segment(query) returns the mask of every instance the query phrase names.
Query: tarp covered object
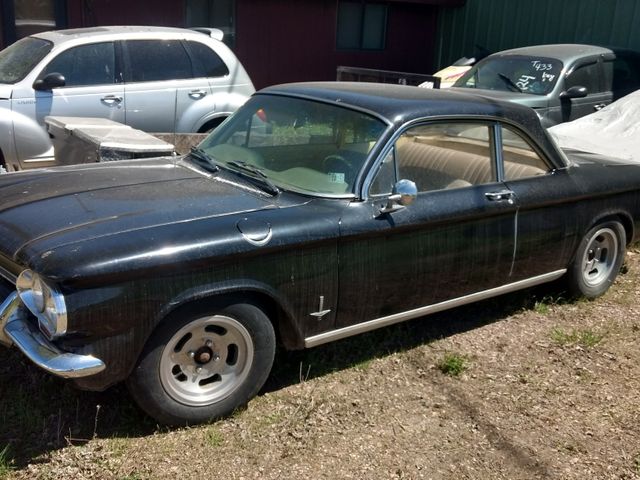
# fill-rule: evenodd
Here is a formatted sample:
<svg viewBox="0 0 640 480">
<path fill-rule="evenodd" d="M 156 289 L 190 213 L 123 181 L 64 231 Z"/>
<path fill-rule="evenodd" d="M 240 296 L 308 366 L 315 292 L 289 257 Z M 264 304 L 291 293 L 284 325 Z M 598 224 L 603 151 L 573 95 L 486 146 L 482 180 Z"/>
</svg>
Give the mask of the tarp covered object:
<svg viewBox="0 0 640 480">
<path fill-rule="evenodd" d="M 599 111 L 576 120 L 551 127 L 548 130 L 562 149 L 572 149 L 640 162 L 640 89 L 618 100 Z"/>
</svg>

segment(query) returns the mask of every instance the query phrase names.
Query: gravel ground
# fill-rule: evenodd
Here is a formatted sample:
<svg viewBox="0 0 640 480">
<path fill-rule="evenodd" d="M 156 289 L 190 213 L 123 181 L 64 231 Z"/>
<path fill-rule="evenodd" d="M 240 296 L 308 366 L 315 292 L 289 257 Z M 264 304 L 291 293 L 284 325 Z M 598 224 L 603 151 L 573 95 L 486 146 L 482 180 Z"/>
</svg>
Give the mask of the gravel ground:
<svg viewBox="0 0 640 480">
<path fill-rule="evenodd" d="M 161 479 L 165 478 L 288 479 L 314 478 L 323 479 L 640 479 L 640 312 L 639 299 L 640 254 L 635 250 L 629 251 L 624 273 L 606 295 L 596 301 L 564 302 L 557 285 L 522 292 L 395 326 L 307 351 L 280 354 L 265 392 L 231 418 L 209 425 L 173 430 L 158 428 L 132 406 L 124 389 L 116 388 L 101 394 L 77 392 L 64 383 L 44 375 L 5 348 L 0 354 L 0 431 L 0 477 L 20 479 Z"/>
</svg>

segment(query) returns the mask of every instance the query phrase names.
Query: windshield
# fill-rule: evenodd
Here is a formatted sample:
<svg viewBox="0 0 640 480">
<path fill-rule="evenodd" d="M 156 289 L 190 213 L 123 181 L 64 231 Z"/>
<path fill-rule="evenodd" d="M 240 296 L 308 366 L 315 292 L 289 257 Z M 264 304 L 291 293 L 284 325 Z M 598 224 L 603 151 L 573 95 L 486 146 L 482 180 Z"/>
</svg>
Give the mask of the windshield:
<svg viewBox="0 0 640 480">
<path fill-rule="evenodd" d="M 22 39 L 1 51 L 0 52 L 0 83 L 13 84 L 23 79 L 52 49 L 52 43 L 41 39 L 30 37 Z"/>
<path fill-rule="evenodd" d="M 552 91 L 561 73 L 563 66 L 562 62 L 556 59 L 521 55 L 511 55 L 499 56 L 495 55 L 487 58 L 472 68 L 453 85 L 457 87 L 506 91 L 539 95 L 546 95 Z"/>
<path fill-rule="evenodd" d="M 352 193 L 357 175 L 362 168 L 369 153 L 386 128 L 383 122 L 371 116 L 339 106 L 284 96 L 256 95 L 200 144 L 200 149 L 214 159 L 221 167 L 262 177 L 279 188 L 306 193 L 328 195 L 342 195 Z"/>
</svg>

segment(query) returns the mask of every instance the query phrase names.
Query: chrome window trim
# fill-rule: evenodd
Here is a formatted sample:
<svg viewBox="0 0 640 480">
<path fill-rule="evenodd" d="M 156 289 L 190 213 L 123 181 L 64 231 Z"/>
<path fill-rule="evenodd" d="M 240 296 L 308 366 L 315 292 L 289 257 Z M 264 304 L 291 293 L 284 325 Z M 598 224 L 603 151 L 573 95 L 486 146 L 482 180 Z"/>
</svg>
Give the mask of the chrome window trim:
<svg viewBox="0 0 640 480">
<path fill-rule="evenodd" d="M 16 284 L 17 279 L 17 275 L 14 274 L 5 268 L 4 267 L 0 267 L 0 277 L 8 281 L 14 285 Z"/>
<path fill-rule="evenodd" d="M 512 283 L 434 304 L 349 326 L 305 338 L 305 348 L 309 348 L 333 341 L 345 338 L 408 320 L 486 299 L 555 280 L 559 278 L 566 273 L 566 269 L 562 269 Z"/>
</svg>

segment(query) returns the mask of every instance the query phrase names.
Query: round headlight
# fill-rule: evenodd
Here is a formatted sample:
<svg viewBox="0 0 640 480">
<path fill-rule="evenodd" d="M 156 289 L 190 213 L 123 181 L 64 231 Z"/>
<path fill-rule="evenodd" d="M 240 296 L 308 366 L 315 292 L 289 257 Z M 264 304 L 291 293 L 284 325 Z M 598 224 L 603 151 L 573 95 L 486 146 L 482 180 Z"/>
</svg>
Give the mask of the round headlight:
<svg viewBox="0 0 640 480">
<path fill-rule="evenodd" d="M 45 294 L 44 290 L 45 288 L 41 280 L 38 275 L 33 275 L 32 280 L 31 293 L 33 301 L 34 306 L 38 312 L 43 312 L 45 307 Z"/>
<path fill-rule="evenodd" d="M 64 334 L 67 327 L 67 317 L 65 301 L 63 296 L 56 288 L 51 286 L 36 273 L 30 270 L 25 270 L 17 277 L 16 286 L 19 296 L 26 307 L 37 317 L 40 328 L 49 338 L 54 338 Z"/>
</svg>

